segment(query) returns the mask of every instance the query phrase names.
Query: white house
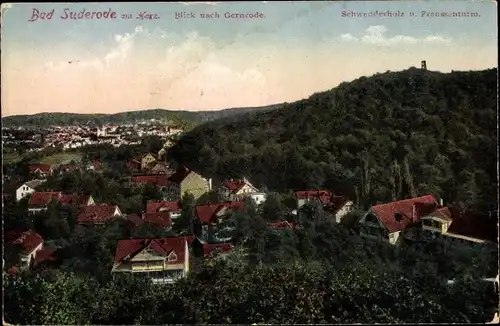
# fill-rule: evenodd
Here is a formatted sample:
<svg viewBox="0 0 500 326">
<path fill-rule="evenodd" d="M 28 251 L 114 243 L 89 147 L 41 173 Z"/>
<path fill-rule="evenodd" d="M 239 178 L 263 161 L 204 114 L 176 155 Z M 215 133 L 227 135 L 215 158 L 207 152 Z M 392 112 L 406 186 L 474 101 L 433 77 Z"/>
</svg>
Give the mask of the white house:
<svg viewBox="0 0 500 326">
<path fill-rule="evenodd" d="M 19 187 L 16 191 L 16 200 L 19 201 L 35 191 L 36 186 L 37 187 L 45 181 L 41 180 L 32 180 L 27 182 L 26 182 Z"/>
<path fill-rule="evenodd" d="M 254 202 L 257 206 L 261 205 L 265 202 L 267 198 L 267 194 L 265 193 L 260 192 L 256 192 L 249 195 L 250 197 Z"/>
<path fill-rule="evenodd" d="M 221 186 L 218 191 L 220 196 L 227 200 L 233 201 L 242 199 L 244 197 L 251 196 L 252 194 L 259 193 L 259 190 L 255 187 L 245 178 L 241 180 L 236 180 L 232 179 L 223 181 Z M 258 197 L 261 198 L 262 196 Z"/>
</svg>

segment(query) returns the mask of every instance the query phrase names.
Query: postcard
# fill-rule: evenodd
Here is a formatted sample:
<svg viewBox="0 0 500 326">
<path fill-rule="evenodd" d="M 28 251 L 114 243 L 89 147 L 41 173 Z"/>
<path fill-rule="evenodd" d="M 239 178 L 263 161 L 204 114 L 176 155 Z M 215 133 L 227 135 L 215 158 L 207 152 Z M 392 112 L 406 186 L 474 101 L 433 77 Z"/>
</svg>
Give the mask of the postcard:
<svg viewBox="0 0 500 326">
<path fill-rule="evenodd" d="M 4 324 L 146 324 L 311 324 L 498 323 L 498 70 L 497 6 L 495 0 L 402 1 L 341 1 L 22 3 L 1 4 L 2 213 L 4 241 Z"/>
</svg>

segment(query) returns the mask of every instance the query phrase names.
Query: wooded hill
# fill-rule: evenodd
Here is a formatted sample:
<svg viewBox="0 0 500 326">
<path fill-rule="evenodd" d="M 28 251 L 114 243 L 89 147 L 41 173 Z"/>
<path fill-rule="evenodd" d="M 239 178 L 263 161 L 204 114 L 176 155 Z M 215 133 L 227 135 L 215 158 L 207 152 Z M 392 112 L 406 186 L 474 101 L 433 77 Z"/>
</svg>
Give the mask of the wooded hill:
<svg viewBox="0 0 500 326">
<path fill-rule="evenodd" d="M 64 113 L 43 113 L 31 115 L 19 115 L 4 117 L 2 119 L 2 123 L 4 127 L 15 127 L 19 126 L 28 127 L 45 127 L 57 125 L 59 126 L 80 124 L 101 125 L 108 123 L 113 124 L 120 124 L 131 123 L 142 120 L 159 119 L 167 119 L 175 122 L 196 124 L 250 112 L 263 110 L 264 111 L 271 110 L 277 106 L 272 104 L 271 106 L 259 107 L 235 108 L 213 111 L 192 111 L 174 110 L 158 109 L 123 112 L 115 114 L 86 114 Z"/>
<path fill-rule="evenodd" d="M 246 176 L 257 185 L 265 185 L 274 191 L 326 188 L 348 195 L 362 206 L 429 193 L 450 203 L 481 209 L 497 209 L 496 131 L 497 113 L 497 69 L 478 71 L 443 73 L 411 68 L 403 71 L 382 73 L 341 84 L 332 90 L 315 94 L 308 98 L 268 112 L 255 112 L 203 124 L 186 134 L 169 152 L 169 157 L 207 176 L 226 178 Z"/>
</svg>

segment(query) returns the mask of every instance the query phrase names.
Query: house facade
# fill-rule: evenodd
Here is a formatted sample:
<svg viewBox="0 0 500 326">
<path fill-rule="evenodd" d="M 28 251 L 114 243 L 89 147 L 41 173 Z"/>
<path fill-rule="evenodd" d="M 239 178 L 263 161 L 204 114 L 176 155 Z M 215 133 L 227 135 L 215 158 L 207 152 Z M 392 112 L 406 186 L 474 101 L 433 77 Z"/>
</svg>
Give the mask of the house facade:
<svg viewBox="0 0 500 326">
<path fill-rule="evenodd" d="M 186 237 L 174 237 L 170 238 L 142 239 L 119 240 L 117 245 L 114 263 L 112 269 L 112 273 L 138 273 L 151 279 L 154 283 L 172 283 L 188 275 L 190 266 L 189 261 L 190 257 L 189 254 L 188 241 Z"/>
<path fill-rule="evenodd" d="M 28 203 L 28 212 L 31 214 L 35 214 L 42 211 L 47 210 L 48 206 L 52 200 L 55 200 L 62 205 L 69 205 L 88 206 L 95 205 L 95 201 L 91 195 L 71 194 L 63 194 L 60 192 L 38 192 L 34 191 L 36 192 L 31 193 Z"/>
<path fill-rule="evenodd" d="M 340 223 L 343 217 L 347 214 L 353 210 L 354 203 L 343 196 L 339 196 L 325 190 L 307 190 L 305 191 L 299 191 L 295 192 L 295 196 L 297 201 L 297 209 L 299 209 L 308 203 L 315 201 L 320 203 L 323 207 L 325 211 L 336 223 Z"/>
<path fill-rule="evenodd" d="M 403 239 L 403 232 L 414 232 L 420 228 L 422 217 L 427 215 L 435 210 L 439 205 L 436 200 L 431 194 L 419 197 L 413 198 L 382 204 L 372 206 L 366 214 L 360 219 L 360 235 L 362 236 L 387 242 L 393 245 L 399 245 Z"/>
<path fill-rule="evenodd" d="M 166 201 L 162 201 L 160 202 L 148 202 L 146 206 L 146 212 L 149 213 L 153 213 L 166 211 L 169 212 L 170 216 L 171 219 L 174 220 L 182 216 L 182 210 L 179 201 L 170 202 Z"/>
<path fill-rule="evenodd" d="M 155 156 L 151 153 L 148 153 L 141 158 L 141 169 L 146 169 L 157 161 Z"/>
<path fill-rule="evenodd" d="M 219 196 L 225 200 L 232 201 L 240 200 L 244 197 L 249 196 L 256 193 L 259 193 L 259 190 L 255 187 L 245 178 L 241 180 L 236 180 L 232 179 L 223 181 L 221 185 L 218 190 Z"/>
<path fill-rule="evenodd" d="M 16 200 L 19 201 L 29 195 L 35 192 L 36 187 L 37 187 L 45 181 L 41 180 L 32 180 L 23 184 L 19 187 L 16 190 Z"/>
<path fill-rule="evenodd" d="M 168 199 L 173 201 L 180 200 L 185 193 L 189 193 L 194 196 L 195 200 L 199 198 L 204 194 L 211 190 L 211 179 L 204 178 L 200 175 L 193 171 L 185 168 L 181 168 L 176 171 L 169 179 L 169 184 L 167 190 L 168 195 Z"/>
</svg>

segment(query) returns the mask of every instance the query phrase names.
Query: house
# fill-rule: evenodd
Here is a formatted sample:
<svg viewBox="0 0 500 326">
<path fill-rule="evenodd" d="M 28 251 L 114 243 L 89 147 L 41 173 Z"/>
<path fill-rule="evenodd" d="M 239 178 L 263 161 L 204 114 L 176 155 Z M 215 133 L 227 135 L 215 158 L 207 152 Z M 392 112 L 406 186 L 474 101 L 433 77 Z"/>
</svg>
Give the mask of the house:
<svg viewBox="0 0 500 326">
<path fill-rule="evenodd" d="M 46 210 L 48 206 L 53 199 L 58 200 L 61 195 L 61 192 L 38 192 L 34 191 L 31 195 L 28 202 L 28 213 L 33 214 Z"/>
<path fill-rule="evenodd" d="M 152 213 L 164 211 L 168 211 L 170 213 L 170 217 L 173 219 L 179 218 L 181 216 L 182 212 L 181 206 L 179 201 L 171 202 L 163 201 L 161 202 L 148 202 L 146 206 L 146 212 L 148 213 Z"/>
<path fill-rule="evenodd" d="M 201 176 L 195 172 L 184 167 L 178 169 L 173 175 L 169 177 L 169 182 L 167 191 L 168 193 L 169 200 L 179 200 L 185 193 L 189 193 L 194 196 L 195 200 L 201 197 L 202 195 L 211 190 L 211 179 L 206 179 Z"/>
<path fill-rule="evenodd" d="M 117 245 L 114 262 L 112 269 L 112 273 L 140 273 L 146 277 L 151 278 L 154 283 L 172 283 L 185 276 L 189 273 L 189 257 L 188 239 L 185 237 L 172 237 L 170 238 L 141 239 L 119 240 Z"/>
<path fill-rule="evenodd" d="M 23 267 L 29 267 L 32 263 L 36 257 L 38 252 L 42 249 L 43 245 L 43 238 L 37 233 L 32 230 L 13 230 L 5 232 L 4 237 L 5 244 L 9 246 L 19 246 L 19 250 L 20 260 Z"/>
<path fill-rule="evenodd" d="M 127 219 L 135 225 L 137 226 L 145 223 L 149 223 L 161 228 L 168 230 L 172 229 L 172 220 L 169 211 L 159 211 L 157 212 L 144 213 L 140 215 L 136 214 L 131 214 L 127 215 Z"/>
<path fill-rule="evenodd" d="M 221 225 L 224 219 L 234 212 L 244 209 L 244 202 L 240 201 L 238 202 L 230 202 L 211 204 L 201 205 L 195 206 L 195 218 L 193 221 L 193 231 L 200 227 L 201 227 L 201 237 L 211 239 L 218 234 L 215 232 L 223 232 L 232 230 L 232 226 L 228 225 Z"/>
<path fill-rule="evenodd" d="M 70 205 L 87 206 L 94 205 L 95 201 L 91 195 L 79 194 L 63 194 L 60 192 L 33 192 L 30 197 L 28 203 L 28 212 L 33 214 L 47 209 L 48 206 L 52 200 L 56 200 L 58 202 L 62 205 Z"/>
<path fill-rule="evenodd" d="M 26 182 L 16 189 L 16 200 L 19 201 L 35 191 L 36 187 L 37 187 L 45 181 L 41 180 L 38 180 L 37 179 Z"/>
<path fill-rule="evenodd" d="M 128 169 L 132 172 L 137 172 L 141 170 L 141 162 L 135 159 L 131 159 L 133 160 L 129 160 L 125 163 Z"/>
<path fill-rule="evenodd" d="M 468 243 L 494 244 L 498 243 L 498 216 L 497 211 L 485 213 L 474 211 L 467 211 L 452 207 L 448 207 L 439 205 L 432 211 L 422 216 L 420 220 L 422 231 L 420 234 L 420 240 L 426 240 L 437 237 L 457 242 Z"/>
<path fill-rule="evenodd" d="M 99 204 L 101 205 L 95 205 L 82 207 L 81 211 L 77 218 L 77 224 L 96 225 L 104 224 L 108 221 L 114 218 L 122 218 L 122 213 L 120 208 L 116 205 Z"/>
<path fill-rule="evenodd" d="M 354 205 L 352 201 L 346 199 L 345 197 L 336 195 L 328 191 L 324 190 L 309 190 L 305 191 L 299 191 L 295 192 L 295 196 L 297 201 L 297 208 L 299 209 L 306 204 L 314 201 L 318 201 L 322 206 L 323 204 L 324 209 L 329 215 L 333 217 L 336 223 L 340 223 L 343 217 L 352 210 Z"/>
<path fill-rule="evenodd" d="M 168 175 L 164 175 L 160 174 L 161 175 L 147 175 L 133 176 L 131 180 L 133 183 L 146 184 L 150 184 L 154 185 L 158 187 L 163 191 L 167 191 L 169 183 Z"/>
<path fill-rule="evenodd" d="M 46 164 L 33 164 L 29 165 L 29 173 L 30 175 L 39 179 L 44 179 L 48 177 L 49 176 L 51 176 L 53 171 L 50 165 Z"/>
<path fill-rule="evenodd" d="M 241 199 L 245 196 L 255 193 L 257 193 L 260 191 L 252 185 L 245 177 L 241 180 L 236 180 L 232 179 L 223 181 L 218 191 L 220 196 L 226 200 L 233 201 Z"/>
<path fill-rule="evenodd" d="M 380 204 L 372 206 L 367 213 L 363 216 L 359 222 L 361 226 L 360 235 L 366 237 L 387 241 L 394 245 L 399 244 L 402 239 L 402 232 L 409 228 L 420 227 L 420 218 L 430 212 L 434 211 L 438 204 L 435 198 L 431 195 L 424 195 L 424 196 L 402 200 L 384 204 Z"/>
<path fill-rule="evenodd" d="M 141 158 L 141 169 L 146 169 L 156 162 L 157 161 L 155 156 L 151 153 L 148 153 Z"/>
</svg>

